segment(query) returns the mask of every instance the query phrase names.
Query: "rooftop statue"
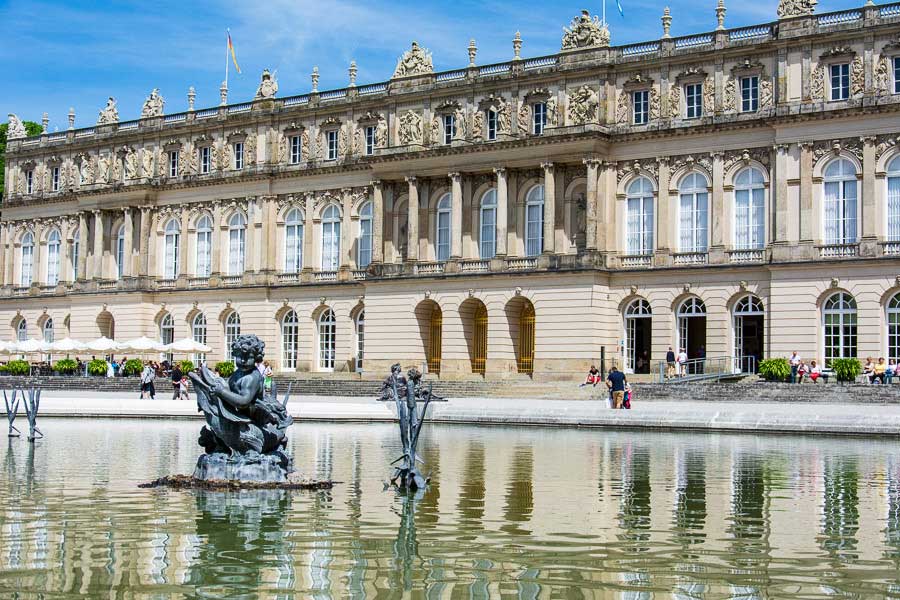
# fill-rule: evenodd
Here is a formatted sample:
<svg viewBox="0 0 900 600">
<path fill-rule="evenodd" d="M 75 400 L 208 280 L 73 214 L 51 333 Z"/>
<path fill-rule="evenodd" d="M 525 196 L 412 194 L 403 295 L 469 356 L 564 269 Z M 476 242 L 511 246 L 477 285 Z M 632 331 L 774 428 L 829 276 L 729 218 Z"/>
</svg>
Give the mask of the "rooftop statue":
<svg viewBox="0 0 900 600">
<path fill-rule="evenodd" d="M 278 90 L 278 85 L 276 80 L 270 72 L 265 68 L 261 76 L 261 80 L 256 93 L 255 99 L 267 99 L 274 98 Z"/>
<path fill-rule="evenodd" d="M 23 123 L 13 112 L 8 114 L 9 122 L 7 135 L 7 139 L 25 138 L 27 134 Z"/>
<path fill-rule="evenodd" d="M 392 78 L 406 77 L 412 75 L 427 74 L 433 73 L 433 67 L 431 54 L 425 49 L 420 47 L 416 41 L 413 41 L 410 49 L 403 54 L 399 60 Z"/>
<path fill-rule="evenodd" d="M 564 27 L 564 34 L 562 38 L 562 51 L 595 46 L 608 46 L 610 42 L 610 34 L 608 28 L 597 16 L 591 17 L 589 11 L 583 10 L 580 16 L 575 17 L 568 28 Z"/>
<path fill-rule="evenodd" d="M 99 125 L 118 123 L 119 119 L 116 100 L 112 97 L 109 97 L 106 106 L 99 111 L 99 115 L 97 123 Z"/>
<path fill-rule="evenodd" d="M 812 15 L 818 0 L 780 0 L 777 12 L 778 18 L 787 18 Z"/>
<path fill-rule="evenodd" d="M 149 96 L 145 101 L 142 108 L 141 118 L 149 118 L 161 116 L 163 114 L 164 100 L 160 94 L 158 88 L 154 88 L 151 92 Z"/>
</svg>

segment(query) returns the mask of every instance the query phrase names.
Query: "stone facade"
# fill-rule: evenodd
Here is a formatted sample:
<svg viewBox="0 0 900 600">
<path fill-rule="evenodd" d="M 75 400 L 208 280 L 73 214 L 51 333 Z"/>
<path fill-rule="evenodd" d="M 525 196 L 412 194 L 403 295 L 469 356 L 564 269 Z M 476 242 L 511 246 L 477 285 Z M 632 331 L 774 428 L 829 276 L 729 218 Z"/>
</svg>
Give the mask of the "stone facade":
<svg viewBox="0 0 900 600">
<path fill-rule="evenodd" d="M 40 337 L 49 318 L 57 337 L 156 337 L 170 322 L 173 337 L 204 336 L 216 360 L 224 358 L 227 325 L 258 334 L 269 344 L 269 357 L 281 369 L 382 372 L 395 360 L 439 367 L 442 377 L 576 377 L 605 352 L 633 368 L 662 359 L 670 345 L 712 357 L 783 355 L 796 348 L 806 357 L 900 355 L 900 323 L 891 301 L 900 288 L 900 162 L 898 155 L 900 93 L 900 8 L 889 4 L 820 15 L 783 16 L 778 23 L 615 47 L 587 14 L 575 18 L 558 56 L 519 59 L 520 36 L 514 42 L 515 60 L 479 67 L 472 41 L 468 68 L 433 73 L 430 54 L 413 42 L 389 82 L 335 90 L 278 98 L 274 81 L 250 103 L 165 115 L 160 97 L 139 121 L 121 122 L 111 112 L 93 127 L 9 141 L 6 166 L 7 191 L 0 228 L 0 325 L 8 336 Z"/>
</svg>

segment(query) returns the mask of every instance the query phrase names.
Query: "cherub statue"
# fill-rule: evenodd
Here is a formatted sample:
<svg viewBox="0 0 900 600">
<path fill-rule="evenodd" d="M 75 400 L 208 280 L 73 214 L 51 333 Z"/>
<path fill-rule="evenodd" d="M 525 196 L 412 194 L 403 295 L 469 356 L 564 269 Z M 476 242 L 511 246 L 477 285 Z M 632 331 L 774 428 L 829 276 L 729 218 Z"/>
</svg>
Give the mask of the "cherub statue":
<svg viewBox="0 0 900 600">
<path fill-rule="evenodd" d="M 278 85 L 275 78 L 268 69 L 265 68 L 261 76 L 261 80 L 257 90 L 255 98 L 260 99 L 274 98 L 278 90 Z"/>
</svg>

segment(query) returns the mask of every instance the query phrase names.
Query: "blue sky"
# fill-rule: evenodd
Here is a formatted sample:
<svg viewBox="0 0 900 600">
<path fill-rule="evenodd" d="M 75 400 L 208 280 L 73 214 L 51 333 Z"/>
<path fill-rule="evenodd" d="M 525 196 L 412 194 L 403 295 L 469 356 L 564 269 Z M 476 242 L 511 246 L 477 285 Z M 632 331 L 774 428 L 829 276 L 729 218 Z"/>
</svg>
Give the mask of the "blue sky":
<svg viewBox="0 0 900 600">
<path fill-rule="evenodd" d="M 187 89 L 193 84 L 197 93 L 196 108 L 218 105 L 218 88 L 224 76 L 225 28 L 230 28 L 242 74 L 229 76 L 229 102 L 251 100 L 263 68 L 277 70 L 280 97 L 309 91 L 311 71 L 316 64 L 320 73 L 320 90 L 347 86 L 349 61 L 355 59 L 359 67 L 358 84 L 385 81 L 391 76 L 397 59 L 413 39 L 432 51 L 436 70 L 464 67 L 468 62 L 466 48 L 471 37 L 477 41 L 479 65 L 510 60 L 515 30 L 522 31 L 524 57 L 547 55 L 558 51 L 562 29 L 583 7 L 599 14 L 601 2 L 528 0 L 457 0 L 448 3 L 428 0 L 362 1 L 261 0 L 238 2 L 219 0 L 90 1 L 74 0 L 15 0 L 0 3 L 0 74 L 0 119 L 12 111 L 27 120 L 40 121 L 42 111 L 50 113 L 50 131 L 66 129 L 68 107 L 75 107 L 77 127 L 93 125 L 108 96 L 117 97 L 121 120 L 136 118 L 145 97 L 157 86 L 166 100 L 167 114 L 187 109 Z M 617 14 L 614 0 L 608 0 L 607 13 L 614 45 L 659 38 L 662 7 L 670 5 L 673 18 L 672 35 L 685 35 L 715 29 L 715 0 L 622 0 L 624 19 Z M 726 0 L 728 28 L 775 20 L 777 0 L 744 1 Z M 817 13 L 861 6 L 865 0 L 820 0 Z"/>
</svg>

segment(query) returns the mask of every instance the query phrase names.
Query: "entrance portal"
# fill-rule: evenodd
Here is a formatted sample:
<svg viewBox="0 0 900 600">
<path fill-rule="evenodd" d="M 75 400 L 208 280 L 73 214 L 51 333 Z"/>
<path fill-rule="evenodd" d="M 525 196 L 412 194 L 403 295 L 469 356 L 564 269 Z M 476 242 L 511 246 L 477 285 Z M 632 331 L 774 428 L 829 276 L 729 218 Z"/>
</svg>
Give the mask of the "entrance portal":
<svg viewBox="0 0 900 600">
<path fill-rule="evenodd" d="M 625 324 L 625 345 L 624 352 L 625 372 L 641 374 L 650 373 L 650 367 L 652 336 L 652 313 L 649 303 L 643 299 L 636 299 L 626 307 L 624 316 Z"/>
<path fill-rule="evenodd" d="M 677 337 L 679 350 L 685 349 L 689 361 L 706 357 L 706 310 L 703 301 L 696 297 L 692 297 L 682 302 L 677 311 Z M 705 365 L 701 362 L 690 362 L 687 374 L 698 374 L 703 373 Z"/>
<path fill-rule="evenodd" d="M 737 360 L 737 367 L 744 373 L 755 373 L 763 357 L 764 341 L 764 309 L 759 297 L 748 295 L 739 300 L 735 305 L 733 317 L 734 329 L 734 355 Z"/>
</svg>

